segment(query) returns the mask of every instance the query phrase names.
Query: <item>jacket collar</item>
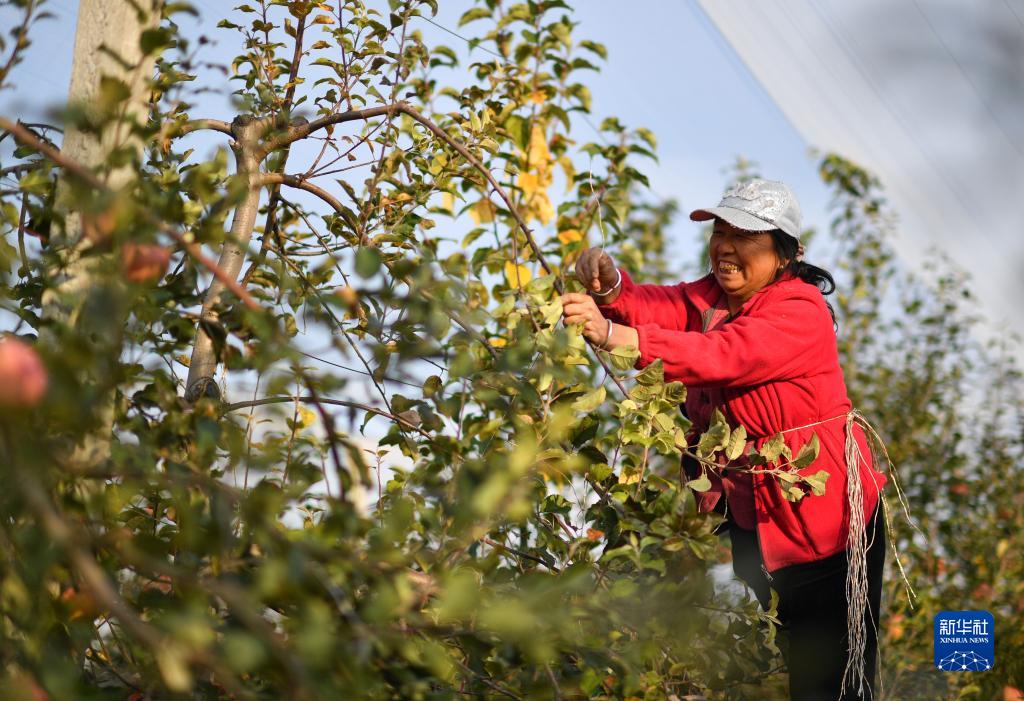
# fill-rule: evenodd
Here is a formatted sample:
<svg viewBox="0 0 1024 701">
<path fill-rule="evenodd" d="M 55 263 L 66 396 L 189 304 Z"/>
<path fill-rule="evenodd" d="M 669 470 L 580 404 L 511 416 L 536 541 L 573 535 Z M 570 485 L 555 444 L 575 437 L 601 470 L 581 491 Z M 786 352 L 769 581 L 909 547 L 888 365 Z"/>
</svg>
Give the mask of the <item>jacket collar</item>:
<svg viewBox="0 0 1024 701">
<path fill-rule="evenodd" d="M 706 276 L 684 286 L 684 293 L 699 313 L 703 314 L 708 309 L 715 305 L 722 291 L 713 273 L 708 273 Z M 778 288 L 785 283 L 797 278 L 787 271 L 780 279 L 767 285 L 756 292 L 743 304 L 733 317 L 738 316 L 746 311 L 766 293 Z"/>
</svg>

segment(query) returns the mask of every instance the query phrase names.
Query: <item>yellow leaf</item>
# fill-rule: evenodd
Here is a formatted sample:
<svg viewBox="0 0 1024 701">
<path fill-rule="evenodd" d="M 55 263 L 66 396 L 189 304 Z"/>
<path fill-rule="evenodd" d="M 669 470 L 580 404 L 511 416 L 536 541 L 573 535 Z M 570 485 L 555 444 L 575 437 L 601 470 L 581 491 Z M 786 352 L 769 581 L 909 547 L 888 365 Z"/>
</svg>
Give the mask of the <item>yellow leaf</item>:
<svg viewBox="0 0 1024 701">
<path fill-rule="evenodd" d="M 529 100 L 534 103 L 539 105 L 544 103 L 546 100 L 546 93 L 541 90 L 537 90 L 530 94 Z"/>
<path fill-rule="evenodd" d="M 564 244 L 568 244 L 582 239 L 582 234 L 579 230 L 573 229 L 569 229 L 559 232 L 558 237 L 559 241 Z"/>
<path fill-rule="evenodd" d="M 541 222 L 541 224 L 546 225 L 554 218 L 555 212 L 554 207 L 546 192 L 541 191 L 536 193 L 531 199 L 528 207 L 528 211 L 533 217 Z"/>
<path fill-rule="evenodd" d="M 523 191 L 527 195 L 532 195 L 540 189 L 540 180 L 537 174 L 523 172 L 525 173 L 520 173 L 517 179 L 517 184 Z"/>
<path fill-rule="evenodd" d="M 173 692 L 183 693 L 192 689 L 193 679 L 187 660 L 188 655 L 181 645 L 171 643 L 160 646 L 155 652 L 158 668 L 167 687 Z"/>
<path fill-rule="evenodd" d="M 571 159 L 567 156 L 563 156 L 558 159 L 558 163 L 562 166 L 566 180 L 566 192 L 570 192 L 573 188 L 574 184 L 574 179 L 576 171 Z"/>
<path fill-rule="evenodd" d="M 637 483 L 640 481 L 641 475 L 641 470 L 637 467 L 624 466 L 619 476 L 619 484 L 623 484 L 625 485 Z"/>
<path fill-rule="evenodd" d="M 393 198 L 386 196 L 381 196 L 381 204 L 386 206 L 392 204 L 406 201 L 411 200 L 411 196 L 407 193 L 401 192 L 396 194 Z"/>
<path fill-rule="evenodd" d="M 527 153 L 529 168 L 546 167 L 550 159 L 550 153 L 548 147 L 544 130 L 540 124 L 534 124 L 531 131 L 528 154 Z"/>
<path fill-rule="evenodd" d="M 489 223 L 495 220 L 496 206 L 489 200 L 485 199 L 477 202 L 469 211 L 471 217 L 476 224 Z"/>
<path fill-rule="evenodd" d="M 532 279 L 532 272 L 526 267 L 521 265 L 517 265 L 511 261 L 506 261 L 504 267 L 504 271 L 507 282 L 512 287 L 523 287 Z"/>
<path fill-rule="evenodd" d="M 507 339 L 502 337 L 492 337 L 488 339 L 488 343 L 493 347 L 501 348 L 507 346 Z"/>
<path fill-rule="evenodd" d="M 298 423 L 300 428 L 306 428 L 312 425 L 316 419 L 316 413 L 312 410 L 304 406 L 299 408 L 298 417 Z"/>
<path fill-rule="evenodd" d="M 453 194 L 449 192 L 445 192 L 442 196 L 442 208 L 450 212 L 454 212 L 454 207 L 455 199 Z"/>
</svg>

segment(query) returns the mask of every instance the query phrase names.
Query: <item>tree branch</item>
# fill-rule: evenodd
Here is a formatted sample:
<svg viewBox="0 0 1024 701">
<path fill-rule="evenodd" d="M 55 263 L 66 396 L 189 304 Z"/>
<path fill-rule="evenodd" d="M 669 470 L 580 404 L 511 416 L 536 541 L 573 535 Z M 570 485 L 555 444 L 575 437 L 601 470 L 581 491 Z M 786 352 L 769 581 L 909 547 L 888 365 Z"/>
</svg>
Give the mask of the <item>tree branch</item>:
<svg viewBox="0 0 1024 701">
<path fill-rule="evenodd" d="M 308 192 L 318 197 L 338 213 L 342 213 L 344 208 L 340 201 L 324 189 L 305 179 L 292 175 L 281 173 L 261 173 L 256 178 L 260 186 L 285 184 L 290 187 Z"/>
<path fill-rule="evenodd" d="M 221 120 L 211 119 L 198 119 L 191 120 L 182 125 L 177 132 L 172 135 L 172 138 L 181 137 L 200 130 L 211 130 L 219 132 L 229 136 L 234 136 L 230 123 Z"/>
<path fill-rule="evenodd" d="M 336 124 L 350 121 L 365 120 L 388 114 L 396 109 L 396 105 L 387 105 L 376 107 L 350 111 L 327 116 L 309 123 L 290 126 L 281 133 L 263 143 L 262 154 L 266 155 L 282 147 L 305 137 L 314 132 Z"/>
<path fill-rule="evenodd" d="M 20 60 L 19 56 L 28 45 L 26 39 L 29 28 L 32 22 L 32 16 L 36 9 L 36 3 L 32 1 L 26 5 L 23 21 L 18 29 L 11 33 L 15 37 L 11 54 L 3 67 L 0 67 L 0 89 L 6 87 L 5 81 L 11 70 Z"/>
</svg>

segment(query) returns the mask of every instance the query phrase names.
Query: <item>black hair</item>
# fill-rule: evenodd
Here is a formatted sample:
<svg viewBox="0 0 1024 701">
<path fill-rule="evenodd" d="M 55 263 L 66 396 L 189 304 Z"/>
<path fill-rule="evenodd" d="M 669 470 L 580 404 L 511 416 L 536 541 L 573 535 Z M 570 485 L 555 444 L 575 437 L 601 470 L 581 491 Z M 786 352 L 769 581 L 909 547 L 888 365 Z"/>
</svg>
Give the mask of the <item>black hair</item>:
<svg viewBox="0 0 1024 701">
<path fill-rule="evenodd" d="M 789 261 L 781 273 L 788 272 L 808 283 L 815 285 L 821 292 L 823 296 L 832 294 L 836 288 L 833 276 L 825 269 L 797 259 L 799 240 L 777 228 L 770 232 L 776 252 L 780 258 Z M 826 303 L 835 327 L 836 323 L 835 311 L 831 305 L 826 299 Z"/>
</svg>

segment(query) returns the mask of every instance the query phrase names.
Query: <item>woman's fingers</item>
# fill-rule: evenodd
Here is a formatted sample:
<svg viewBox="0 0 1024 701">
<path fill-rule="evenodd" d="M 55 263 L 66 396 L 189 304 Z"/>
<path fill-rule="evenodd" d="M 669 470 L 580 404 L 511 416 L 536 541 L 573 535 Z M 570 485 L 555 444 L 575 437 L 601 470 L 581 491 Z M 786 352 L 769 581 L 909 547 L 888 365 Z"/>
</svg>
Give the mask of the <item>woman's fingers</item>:
<svg viewBox="0 0 1024 701">
<path fill-rule="evenodd" d="M 598 292 L 608 290 L 615 282 L 617 278 L 615 263 L 611 257 L 600 247 L 592 247 L 583 252 L 578 259 L 576 266 L 576 275 L 579 280 L 588 291 Z"/>
<path fill-rule="evenodd" d="M 576 263 L 575 270 L 577 279 L 587 288 L 590 277 L 590 251 L 594 249 L 589 249 L 582 252 Z"/>
<path fill-rule="evenodd" d="M 595 302 L 589 295 L 577 293 L 565 293 L 560 297 L 563 307 L 563 315 L 582 313 L 599 317 L 603 317 Z"/>
<path fill-rule="evenodd" d="M 560 300 L 564 306 L 568 304 L 575 304 L 573 303 L 585 304 L 588 302 L 593 302 L 593 299 L 589 295 L 578 293 L 565 293 L 560 296 Z"/>
<path fill-rule="evenodd" d="M 608 279 L 608 270 L 614 283 L 615 275 L 614 262 L 600 247 L 592 247 L 583 252 L 578 259 L 575 269 L 577 278 L 586 289 L 594 291 L 600 291 L 610 285 L 605 285 Z"/>
<path fill-rule="evenodd" d="M 602 334 L 607 325 L 605 318 L 597 307 L 595 301 L 588 294 L 572 293 L 564 293 L 560 297 L 563 307 L 563 323 L 567 326 L 574 324 L 583 324 L 582 333 L 585 338 L 596 343 L 603 339 Z"/>
<path fill-rule="evenodd" d="M 606 256 L 600 248 L 592 248 L 588 250 L 590 261 L 588 267 L 588 275 L 587 286 L 589 290 L 596 291 L 602 291 L 601 282 L 600 278 L 601 262 Z"/>
<path fill-rule="evenodd" d="M 602 282 L 606 282 L 603 289 L 610 288 L 615 282 L 617 278 L 614 262 L 606 253 L 598 259 L 599 275 Z"/>
</svg>

